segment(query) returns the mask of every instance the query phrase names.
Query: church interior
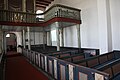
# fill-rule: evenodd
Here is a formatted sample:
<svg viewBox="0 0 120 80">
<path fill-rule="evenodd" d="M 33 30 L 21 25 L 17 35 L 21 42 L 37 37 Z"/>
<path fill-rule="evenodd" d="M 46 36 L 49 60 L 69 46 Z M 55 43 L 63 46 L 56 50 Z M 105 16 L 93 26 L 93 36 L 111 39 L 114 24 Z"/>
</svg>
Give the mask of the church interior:
<svg viewBox="0 0 120 80">
<path fill-rule="evenodd" d="M 120 47 L 119 43 L 120 39 L 120 15 L 119 17 L 120 11 L 119 12 L 120 4 L 120 0 L 63 0 L 0 0 L 0 80 L 120 80 Z"/>
</svg>

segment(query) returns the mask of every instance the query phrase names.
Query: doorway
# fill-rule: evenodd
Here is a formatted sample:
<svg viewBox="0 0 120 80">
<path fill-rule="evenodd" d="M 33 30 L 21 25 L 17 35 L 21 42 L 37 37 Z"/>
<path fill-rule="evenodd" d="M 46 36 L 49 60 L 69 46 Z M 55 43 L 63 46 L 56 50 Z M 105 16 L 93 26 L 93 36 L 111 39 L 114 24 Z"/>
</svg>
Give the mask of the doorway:
<svg viewBox="0 0 120 80">
<path fill-rule="evenodd" d="M 17 51 L 17 38 L 15 34 L 13 33 L 8 33 L 6 36 L 6 41 L 7 51 Z"/>
</svg>

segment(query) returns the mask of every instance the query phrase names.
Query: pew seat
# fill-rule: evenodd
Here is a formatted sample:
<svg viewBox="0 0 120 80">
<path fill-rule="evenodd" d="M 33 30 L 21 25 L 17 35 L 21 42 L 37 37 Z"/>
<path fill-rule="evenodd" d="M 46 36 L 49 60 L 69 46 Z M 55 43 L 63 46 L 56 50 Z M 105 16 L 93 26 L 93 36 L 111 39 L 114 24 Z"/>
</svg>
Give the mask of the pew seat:
<svg viewBox="0 0 120 80">
<path fill-rule="evenodd" d="M 102 67 L 107 64 L 108 64 L 113 61 L 117 59 L 112 59 L 110 60 L 105 62 L 100 64 L 101 65 L 97 65 L 93 67 L 90 68 L 98 69 Z"/>
<path fill-rule="evenodd" d="M 120 80 L 120 72 L 119 75 L 118 75 L 112 80 Z"/>
<path fill-rule="evenodd" d="M 117 59 L 112 61 L 96 69 L 107 73 L 110 75 L 110 80 L 116 79 L 117 80 L 117 78 L 120 76 L 118 76 L 120 73 L 120 58 Z M 119 80 L 120 80 L 120 78 L 118 79 Z"/>
</svg>

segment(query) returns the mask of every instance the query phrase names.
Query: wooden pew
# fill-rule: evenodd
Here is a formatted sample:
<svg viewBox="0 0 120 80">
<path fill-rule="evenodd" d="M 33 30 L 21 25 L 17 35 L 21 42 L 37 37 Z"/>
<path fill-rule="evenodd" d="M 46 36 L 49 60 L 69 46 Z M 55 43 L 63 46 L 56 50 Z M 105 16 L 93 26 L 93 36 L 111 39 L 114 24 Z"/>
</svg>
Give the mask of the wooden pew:
<svg viewBox="0 0 120 80">
<path fill-rule="evenodd" d="M 111 62 L 102 66 L 96 69 L 104 72 L 105 72 L 109 74 L 110 74 L 110 80 L 115 80 L 113 79 L 118 80 L 120 79 L 120 58 L 119 58 L 115 60 L 114 60 Z M 114 79 L 118 77 L 119 75 L 119 79 Z"/>
<path fill-rule="evenodd" d="M 114 56 L 114 52 L 111 52 L 106 54 L 95 56 L 96 57 L 91 57 L 86 59 L 75 61 L 72 62 L 76 64 L 77 64 L 88 67 L 92 68 L 96 68 L 102 65 L 109 63 L 111 61 L 116 59 Z"/>
<path fill-rule="evenodd" d="M 52 56 L 59 58 L 65 57 L 66 56 L 70 56 L 76 54 L 78 54 L 78 50 L 71 50 L 67 51 L 64 51 L 53 53 L 47 55 Z"/>
<path fill-rule="evenodd" d="M 74 54 L 70 56 L 65 56 L 60 58 L 60 59 L 71 62 L 83 59 L 85 59 L 85 57 L 84 53 L 79 53 L 81 54 Z"/>
</svg>

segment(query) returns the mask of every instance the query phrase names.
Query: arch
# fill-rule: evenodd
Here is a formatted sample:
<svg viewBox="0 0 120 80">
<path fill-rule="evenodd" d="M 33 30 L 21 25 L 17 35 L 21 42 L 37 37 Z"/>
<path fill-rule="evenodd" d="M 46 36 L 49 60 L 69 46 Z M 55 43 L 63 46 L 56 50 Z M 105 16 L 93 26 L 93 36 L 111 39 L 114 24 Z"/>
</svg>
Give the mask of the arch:
<svg viewBox="0 0 120 80">
<path fill-rule="evenodd" d="M 9 34 L 14 34 L 16 37 L 16 48 L 18 53 L 19 53 L 23 52 L 18 48 L 18 45 L 22 45 L 22 33 L 20 32 L 5 32 L 4 39 L 5 37 L 5 45 L 4 43 L 5 48 L 5 52 L 7 52 L 6 46 L 7 47 L 6 39 L 6 35 Z"/>
<path fill-rule="evenodd" d="M 6 37 L 6 48 L 7 46 L 6 50 L 9 51 L 16 51 L 17 49 L 17 38 L 15 34 L 13 33 L 7 33 L 5 37 Z"/>
<path fill-rule="evenodd" d="M 37 15 L 36 18 L 37 19 L 39 20 L 37 21 L 42 21 L 43 18 L 44 20 L 44 15 Z M 37 10 L 36 13 L 37 14 L 42 14 L 44 12 L 41 10 Z"/>
</svg>

